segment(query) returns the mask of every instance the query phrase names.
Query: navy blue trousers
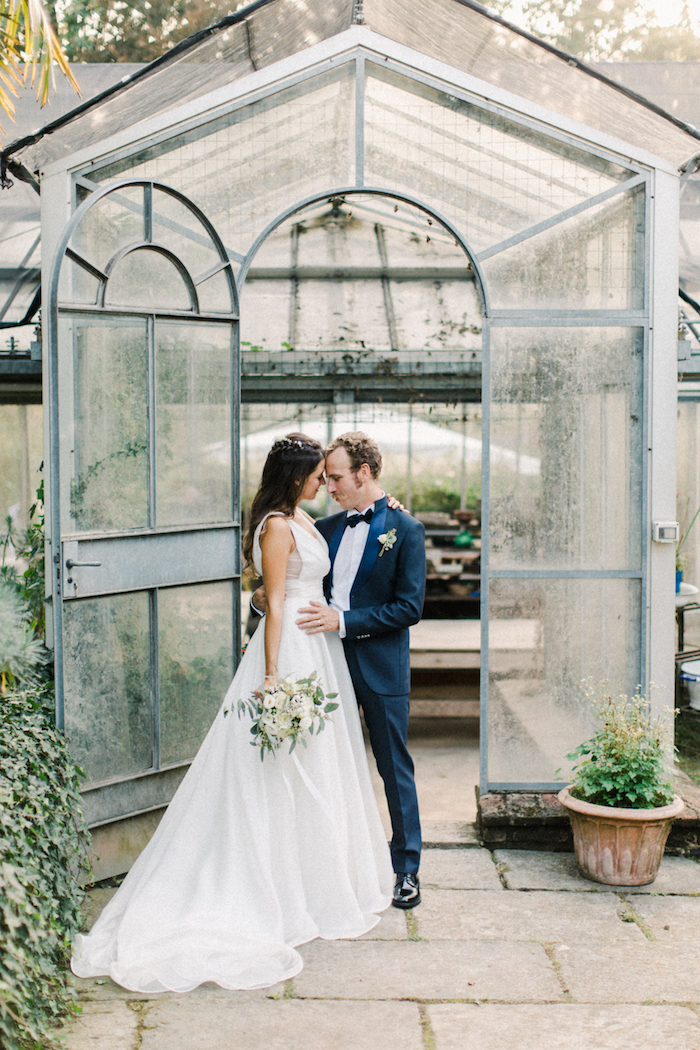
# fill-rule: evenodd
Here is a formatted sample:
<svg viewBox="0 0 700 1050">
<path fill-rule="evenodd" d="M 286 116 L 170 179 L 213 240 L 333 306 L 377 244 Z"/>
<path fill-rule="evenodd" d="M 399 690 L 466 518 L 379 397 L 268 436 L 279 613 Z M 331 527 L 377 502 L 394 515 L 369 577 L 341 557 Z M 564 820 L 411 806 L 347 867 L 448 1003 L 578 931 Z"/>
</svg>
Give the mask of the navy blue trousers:
<svg viewBox="0 0 700 1050">
<path fill-rule="evenodd" d="M 409 698 L 407 694 L 398 696 L 377 694 L 368 687 L 362 675 L 353 648 L 345 645 L 345 653 L 356 694 L 369 732 L 370 742 L 384 786 L 392 825 L 391 853 L 394 872 L 418 873 L 421 850 L 421 833 L 413 763 L 406 746 L 409 711 Z"/>
</svg>

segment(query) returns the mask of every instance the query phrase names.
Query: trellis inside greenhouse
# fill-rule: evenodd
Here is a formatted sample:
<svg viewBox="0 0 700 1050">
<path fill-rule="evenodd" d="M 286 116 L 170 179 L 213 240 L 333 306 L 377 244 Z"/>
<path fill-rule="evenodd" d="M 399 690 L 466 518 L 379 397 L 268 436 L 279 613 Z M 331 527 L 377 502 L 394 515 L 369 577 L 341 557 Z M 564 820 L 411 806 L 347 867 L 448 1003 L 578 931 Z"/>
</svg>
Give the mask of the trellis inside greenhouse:
<svg viewBox="0 0 700 1050">
<path fill-rule="evenodd" d="M 385 485 L 424 519 L 436 542 L 454 522 L 472 537 L 451 577 L 438 541 L 427 551 L 434 575 L 455 583 L 433 607 L 436 624 L 455 641 L 479 632 L 482 791 L 552 789 L 566 752 L 584 738 L 591 720 L 580 679 L 607 679 L 629 692 L 652 681 L 673 695 L 673 546 L 651 525 L 675 520 L 674 429 L 677 339 L 678 169 L 699 147 L 683 126 L 465 0 L 257 1 L 13 153 L 13 162 L 40 173 L 44 259 L 45 350 L 50 356 L 50 518 L 54 573 L 52 599 L 61 719 L 90 780 L 84 795 L 93 827 L 148 817 L 167 802 L 203 737 L 240 651 L 240 520 L 270 441 L 293 427 L 325 439 L 348 428 L 368 430 L 386 451 Z"/>
</svg>

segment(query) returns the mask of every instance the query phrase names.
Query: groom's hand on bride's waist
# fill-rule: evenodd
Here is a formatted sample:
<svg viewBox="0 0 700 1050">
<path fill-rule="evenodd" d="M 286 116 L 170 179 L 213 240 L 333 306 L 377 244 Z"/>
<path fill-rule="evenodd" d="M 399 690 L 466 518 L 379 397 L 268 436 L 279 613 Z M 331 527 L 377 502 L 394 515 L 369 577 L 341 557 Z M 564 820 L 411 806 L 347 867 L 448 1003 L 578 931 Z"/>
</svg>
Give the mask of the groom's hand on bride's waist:
<svg viewBox="0 0 700 1050">
<path fill-rule="evenodd" d="M 312 601 L 310 605 L 299 609 L 300 616 L 296 621 L 297 625 L 308 634 L 324 632 L 337 632 L 339 628 L 339 615 L 336 610 L 319 602 Z"/>
</svg>

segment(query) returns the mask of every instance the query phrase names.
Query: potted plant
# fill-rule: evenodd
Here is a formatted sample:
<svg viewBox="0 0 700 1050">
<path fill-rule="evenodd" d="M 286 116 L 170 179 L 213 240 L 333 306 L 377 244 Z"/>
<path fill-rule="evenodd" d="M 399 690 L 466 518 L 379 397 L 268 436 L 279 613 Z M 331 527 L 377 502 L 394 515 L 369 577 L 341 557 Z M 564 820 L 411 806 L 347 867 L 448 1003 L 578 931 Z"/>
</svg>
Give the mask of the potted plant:
<svg viewBox="0 0 700 1050">
<path fill-rule="evenodd" d="M 599 727 L 591 738 L 566 756 L 574 762 L 574 781 L 558 794 L 559 801 L 568 811 L 572 826 L 577 864 L 582 875 L 591 880 L 611 885 L 646 885 L 656 877 L 672 822 L 683 810 L 683 800 L 675 794 L 664 760 L 668 729 L 663 720 L 652 715 L 648 701 L 638 692 L 631 698 L 625 695 L 612 696 L 605 681 L 596 690 L 591 679 L 584 683 L 584 692 L 592 700 L 600 720 Z"/>
</svg>

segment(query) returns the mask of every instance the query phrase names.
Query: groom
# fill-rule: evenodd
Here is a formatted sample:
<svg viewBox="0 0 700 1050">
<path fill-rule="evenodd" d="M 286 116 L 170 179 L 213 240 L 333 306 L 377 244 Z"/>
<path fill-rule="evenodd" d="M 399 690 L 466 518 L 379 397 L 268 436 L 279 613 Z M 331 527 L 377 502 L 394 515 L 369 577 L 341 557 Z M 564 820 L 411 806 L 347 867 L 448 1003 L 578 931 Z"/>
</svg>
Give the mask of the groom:
<svg viewBox="0 0 700 1050">
<path fill-rule="evenodd" d="M 326 451 L 327 490 L 343 510 L 315 524 L 328 543 L 332 568 L 323 585 L 328 605 L 312 601 L 310 606 L 300 609 L 299 626 L 309 633 L 338 632 L 342 639 L 351 677 L 369 731 L 370 741 L 385 788 L 392 826 L 391 855 L 396 878 L 392 904 L 398 908 L 409 909 L 420 903 L 419 872 L 421 836 L 413 763 L 407 749 L 410 680 L 409 627 L 421 619 L 425 591 L 426 561 L 423 525 L 406 513 L 390 509 L 379 483 L 382 462 L 377 443 L 360 431 L 339 435 Z"/>
</svg>

